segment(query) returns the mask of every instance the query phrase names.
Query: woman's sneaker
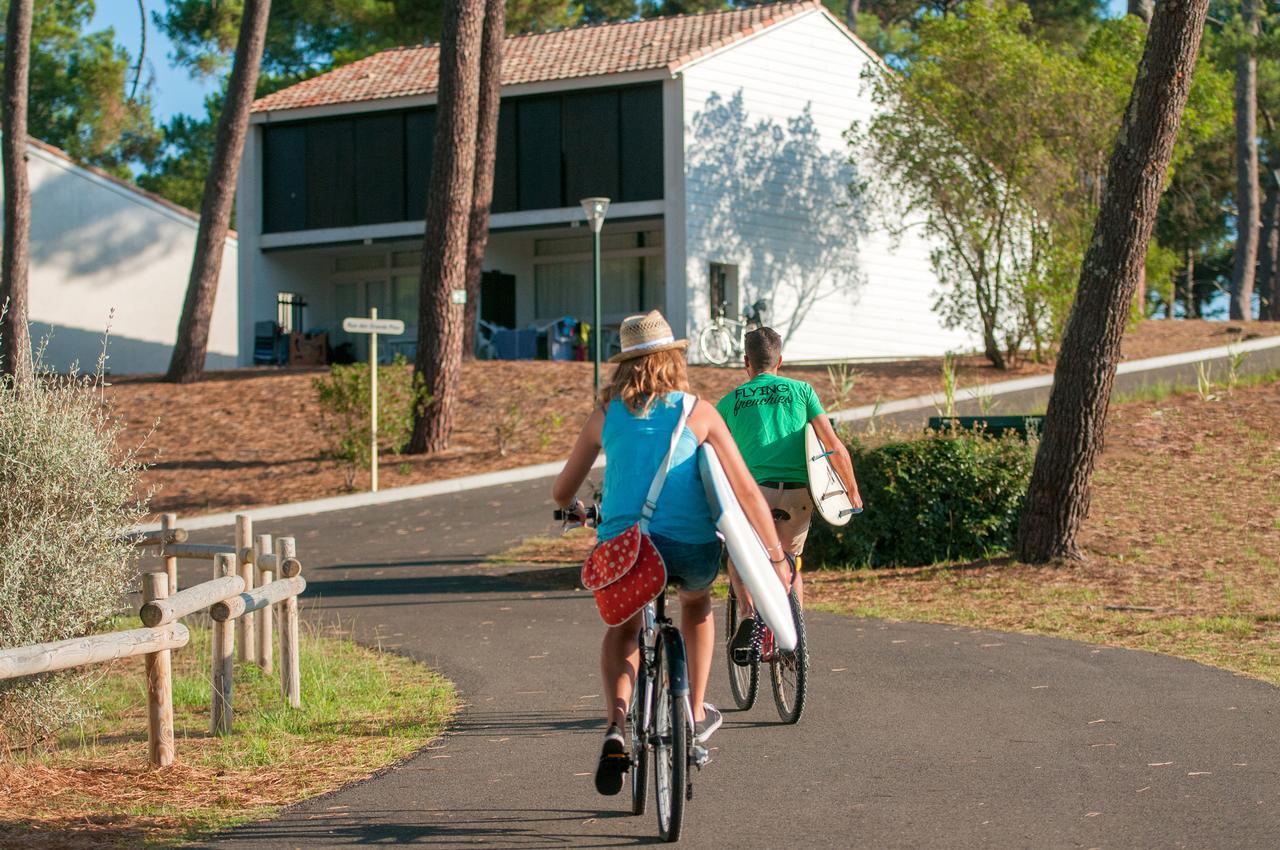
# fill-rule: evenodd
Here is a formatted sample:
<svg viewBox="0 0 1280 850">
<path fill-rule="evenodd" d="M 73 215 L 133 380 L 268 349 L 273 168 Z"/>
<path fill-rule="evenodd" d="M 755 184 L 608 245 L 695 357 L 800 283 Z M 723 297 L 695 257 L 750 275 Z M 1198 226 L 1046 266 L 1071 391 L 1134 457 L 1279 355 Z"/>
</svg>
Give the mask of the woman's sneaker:
<svg viewBox="0 0 1280 850">
<path fill-rule="evenodd" d="M 615 724 L 610 726 L 606 734 L 595 776 L 595 787 L 601 795 L 617 795 L 622 789 L 624 781 L 623 776 L 630 766 L 630 757 L 625 740 L 618 726 Z"/>
<path fill-rule="evenodd" d="M 715 731 L 721 726 L 723 719 L 721 714 L 716 707 L 709 703 L 704 702 L 704 719 L 695 723 L 695 743 L 704 744 Z"/>
</svg>

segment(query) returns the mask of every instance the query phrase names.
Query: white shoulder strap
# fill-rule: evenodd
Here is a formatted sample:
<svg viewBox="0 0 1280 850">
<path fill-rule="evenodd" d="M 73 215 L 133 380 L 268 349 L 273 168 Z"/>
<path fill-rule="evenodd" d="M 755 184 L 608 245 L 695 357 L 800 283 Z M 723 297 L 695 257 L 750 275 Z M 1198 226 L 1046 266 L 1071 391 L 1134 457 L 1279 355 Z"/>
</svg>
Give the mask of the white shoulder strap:
<svg viewBox="0 0 1280 850">
<path fill-rule="evenodd" d="M 685 427 L 687 419 L 697 402 L 697 397 L 689 393 L 685 393 L 680 414 L 672 434 L 668 451 L 660 464 L 650 487 L 641 514 L 640 527 L 641 533 L 646 533 L 672 461 L 676 447 Z"/>
</svg>

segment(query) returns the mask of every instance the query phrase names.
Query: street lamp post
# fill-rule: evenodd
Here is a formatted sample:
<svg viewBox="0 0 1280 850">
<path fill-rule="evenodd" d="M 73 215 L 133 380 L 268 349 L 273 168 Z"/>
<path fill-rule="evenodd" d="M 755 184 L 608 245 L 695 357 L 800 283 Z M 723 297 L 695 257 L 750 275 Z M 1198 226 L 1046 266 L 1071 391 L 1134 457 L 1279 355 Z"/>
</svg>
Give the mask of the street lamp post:
<svg viewBox="0 0 1280 850">
<path fill-rule="evenodd" d="M 598 401 L 600 397 L 600 374 L 602 329 L 601 324 L 601 241 L 600 236 L 604 219 L 610 202 L 610 198 L 600 197 L 592 197 L 580 200 L 593 234 L 593 324 L 592 328 L 594 375 L 594 398 Z"/>
</svg>

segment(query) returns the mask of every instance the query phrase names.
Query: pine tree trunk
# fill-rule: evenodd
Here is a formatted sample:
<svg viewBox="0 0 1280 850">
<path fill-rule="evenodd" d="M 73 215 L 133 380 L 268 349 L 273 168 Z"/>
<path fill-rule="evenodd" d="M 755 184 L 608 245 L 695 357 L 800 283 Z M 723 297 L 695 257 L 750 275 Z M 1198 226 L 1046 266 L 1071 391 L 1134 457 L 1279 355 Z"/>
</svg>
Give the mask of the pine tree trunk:
<svg viewBox="0 0 1280 850">
<path fill-rule="evenodd" d="M 1030 563 L 1082 557 L 1075 538 L 1089 507 L 1091 475 L 1101 446 L 1122 335 L 1146 254 L 1177 132 L 1188 94 L 1207 11 L 1208 0 L 1162 0 L 1155 10 L 1123 126 L 1109 163 L 1106 185 L 1055 371 L 1055 379 L 1019 529 L 1017 547 L 1019 558 Z"/>
<path fill-rule="evenodd" d="M 4 85 L 2 112 L 3 136 L 0 157 L 3 167 L 3 255 L 0 259 L 0 355 L 0 374 L 11 375 L 19 387 L 28 386 L 32 380 L 32 354 L 28 326 L 28 282 L 31 199 L 27 168 L 29 70 L 32 23 L 32 0 L 10 0 L 6 23 Z"/>
<path fill-rule="evenodd" d="M 505 3 L 501 0 L 486 0 L 481 61 L 475 172 L 471 214 L 468 229 L 468 243 L 466 269 L 467 302 L 465 312 L 462 352 L 464 360 L 474 357 L 484 255 L 486 251 L 493 189 L 501 84 L 502 48 L 505 37 Z"/>
<path fill-rule="evenodd" d="M 431 402 L 418 410 L 408 451 L 414 453 L 442 451 L 448 447 L 460 377 L 464 313 L 466 308 L 454 298 L 454 292 L 465 293 L 468 238 L 474 186 L 482 40 L 485 11 L 484 0 L 447 0 L 441 44 L 440 75 L 434 155 L 428 193 L 420 297 L 419 330 L 415 369 Z"/>
<path fill-rule="evenodd" d="M 1259 204 L 1259 172 L 1257 138 L 1257 56 L 1251 45 L 1237 56 L 1234 106 L 1235 110 L 1237 182 L 1237 231 L 1231 287 L 1230 318 L 1235 320 L 1252 318 L 1252 299 L 1258 254 Z M 1259 30 L 1256 0 L 1243 0 L 1241 7 L 1244 28 L 1247 35 L 1256 37 Z"/>
<path fill-rule="evenodd" d="M 1260 296 L 1259 320 L 1280 321 L 1280 172 L 1269 170 L 1267 174 L 1265 197 L 1262 213 L 1258 285 Z"/>
<path fill-rule="evenodd" d="M 1140 19 L 1149 24 L 1151 20 L 1153 11 L 1154 4 L 1153 0 L 1128 0 L 1127 9 L 1127 14 L 1139 17 Z"/>
<path fill-rule="evenodd" d="M 850 30 L 857 33 L 857 18 L 860 11 L 860 0 L 847 0 L 846 4 L 845 21 Z"/>
<path fill-rule="evenodd" d="M 198 380 L 204 369 L 211 321 L 222 265 L 237 181 L 265 40 L 271 0 L 245 0 L 224 107 L 218 123 L 215 145 L 204 187 L 195 249 L 176 340 L 166 377 L 168 382 L 187 383 Z"/>
</svg>

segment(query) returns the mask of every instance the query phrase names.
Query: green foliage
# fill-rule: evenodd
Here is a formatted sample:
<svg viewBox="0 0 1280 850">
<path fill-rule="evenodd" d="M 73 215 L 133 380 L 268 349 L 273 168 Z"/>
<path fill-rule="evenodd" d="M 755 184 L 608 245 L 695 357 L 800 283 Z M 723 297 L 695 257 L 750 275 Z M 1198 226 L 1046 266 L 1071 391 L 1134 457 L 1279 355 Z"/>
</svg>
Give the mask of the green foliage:
<svg viewBox="0 0 1280 850">
<path fill-rule="evenodd" d="M 995 439 L 978 432 L 933 432 L 911 439 L 900 439 L 874 444 L 854 437 L 850 449 L 866 509 L 840 529 L 815 521 L 804 551 L 807 563 L 844 568 L 892 566 L 912 566 L 989 557 L 1006 551 L 1013 541 L 1034 457 L 1035 445 L 1012 436 Z"/>
<path fill-rule="evenodd" d="M 71 638 L 87 634 L 118 610 L 133 574 L 132 547 L 119 541 L 119 535 L 142 519 L 143 507 L 136 495 L 141 467 L 134 455 L 117 449 L 121 426 L 110 417 L 102 401 L 101 371 L 95 378 L 41 373 L 30 390 L 19 391 L 9 378 L 0 379 L 0 649 Z M 83 717 L 88 679 L 73 671 L 0 682 L 0 748 L 32 745 Z"/>
<path fill-rule="evenodd" d="M 94 0 L 41 0 L 34 4 L 30 68 L 29 131 L 32 136 L 62 148 L 78 161 L 96 165 L 122 177 L 129 177 L 129 164 L 149 161 L 160 145 L 160 134 L 152 121 L 149 85 L 140 84 L 135 97 L 129 97 L 137 71 L 137 62 L 116 44 L 113 29 L 86 32 L 95 8 Z M 7 13 L 8 1 L 0 2 L 0 15 Z"/>
<path fill-rule="evenodd" d="M 332 365 L 328 374 L 312 381 L 321 413 L 318 426 L 329 442 L 328 455 L 342 464 L 347 477 L 347 487 L 352 488 L 357 470 L 369 467 L 372 426 L 370 420 L 371 392 L 369 364 Z M 431 400 L 421 380 L 403 357 L 398 357 L 392 364 L 378 366 L 378 407 L 379 447 L 388 446 L 392 452 L 399 453 L 407 446 L 411 436 L 415 412 L 427 406 Z"/>
<path fill-rule="evenodd" d="M 199 211 L 216 141 L 217 125 L 224 100 L 224 92 L 219 92 L 205 97 L 206 115 L 199 118 L 181 114 L 175 115 L 164 128 L 165 145 L 163 155 L 155 161 L 148 172 L 139 176 L 137 182 L 142 187 L 190 209 Z M 235 227 L 234 209 L 230 226 Z"/>
<path fill-rule="evenodd" d="M 869 160 L 875 179 L 853 189 L 873 202 L 891 233 L 922 224 L 937 245 L 931 259 L 942 285 L 935 307 L 947 325 L 980 333 L 987 357 L 997 366 L 1007 366 L 1027 344 L 1038 359 L 1050 356 L 1063 332 L 1098 206 L 1114 139 L 1129 97 L 1145 37 L 1145 26 L 1133 17 L 1095 22 L 1083 43 L 1056 43 L 1032 19 L 1034 11 L 1021 4 L 977 2 L 956 7 L 951 14 L 924 16 L 914 26 L 914 42 L 897 56 L 901 75 L 871 74 L 868 82 L 879 113 L 847 134 L 855 161 Z M 1221 78 L 1212 69 L 1198 73 L 1180 149 L 1190 157 L 1198 140 L 1217 138 L 1230 107 Z"/>
</svg>

